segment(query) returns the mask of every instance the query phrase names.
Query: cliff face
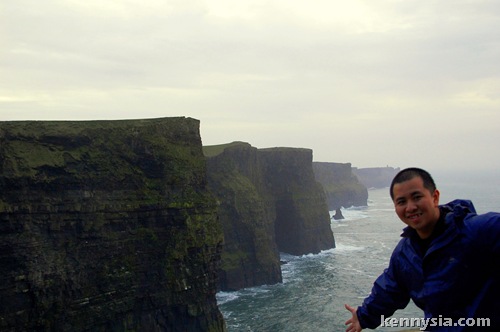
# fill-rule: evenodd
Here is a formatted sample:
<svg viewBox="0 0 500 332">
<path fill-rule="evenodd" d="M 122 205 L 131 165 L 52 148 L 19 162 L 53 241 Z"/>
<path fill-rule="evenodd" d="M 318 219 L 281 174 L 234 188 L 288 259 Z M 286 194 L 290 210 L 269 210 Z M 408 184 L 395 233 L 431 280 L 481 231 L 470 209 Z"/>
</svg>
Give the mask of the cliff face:
<svg viewBox="0 0 500 332">
<path fill-rule="evenodd" d="M 219 200 L 219 214 L 225 236 L 220 280 L 222 290 L 231 290 L 265 284 L 281 282 L 281 271 L 279 259 L 279 251 L 298 255 L 318 252 L 335 246 L 324 195 L 320 185 L 315 182 L 312 170 L 312 151 L 305 149 L 280 148 L 259 150 L 246 143 L 237 142 L 224 146 L 204 147 L 207 158 L 209 185 Z"/>
<path fill-rule="evenodd" d="M 367 204 L 368 194 L 367 189 L 358 179 L 353 173 L 353 170 L 350 163 L 340 163 L 314 162 L 313 165 L 314 174 L 317 181 L 321 183 L 324 189 L 329 210 L 331 211 L 339 209 L 342 207 L 359 206 L 366 206 Z"/>
<path fill-rule="evenodd" d="M 374 167 L 372 168 L 354 168 L 353 171 L 354 173 L 364 185 L 368 188 L 384 188 L 389 187 L 392 180 L 395 176 L 400 170 L 400 168 L 386 167 Z"/>
<path fill-rule="evenodd" d="M 218 199 L 219 203 L 219 217 L 224 231 L 224 245 L 222 253 L 222 263 L 219 278 L 221 290 L 236 290 L 257 285 L 272 284 L 282 281 L 278 248 L 275 241 L 274 230 L 275 209 L 272 201 L 266 191 L 261 165 L 257 149 L 246 143 L 237 142 L 223 147 L 210 147 L 209 149 L 221 150 L 216 155 L 207 158 L 207 165 L 209 186 Z"/>
<path fill-rule="evenodd" d="M 312 150 L 308 149 L 287 148 L 259 149 L 264 166 L 265 179 L 269 191 L 275 199 L 276 212 L 275 229 L 276 241 L 280 251 L 296 255 L 311 253 L 318 253 L 323 250 L 335 247 L 326 200 L 322 187 L 315 179 L 312 167 Z"/>
<path fill-rule="evenodd" d="M 225 327 L 215 299 L 217 271 L 219 267 L 222 233 L 217 219 L 215 201 L 206 189 L 206 170 L 197 120 L 182 118 L 148 120 L 75 122 L 6 122 L 0 124 L 0 330 L 115 331 L 224 331 Z"/>
</svg>

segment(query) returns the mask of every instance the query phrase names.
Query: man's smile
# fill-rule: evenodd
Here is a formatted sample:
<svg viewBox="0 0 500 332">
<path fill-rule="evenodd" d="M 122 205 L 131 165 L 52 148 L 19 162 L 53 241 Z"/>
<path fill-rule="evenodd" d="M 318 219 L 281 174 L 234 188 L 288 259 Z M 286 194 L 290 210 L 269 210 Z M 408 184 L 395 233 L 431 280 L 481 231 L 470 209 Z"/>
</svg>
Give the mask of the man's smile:
<svg viewBox="0 0 500 332">
<path fill-rule="evenodd" d="M 415 214 L 408 215 L 407 218 L 408 220 L 415 221 L 419 219 L 422 215 L 422 213 L 413 213 Z"/>
</svg>

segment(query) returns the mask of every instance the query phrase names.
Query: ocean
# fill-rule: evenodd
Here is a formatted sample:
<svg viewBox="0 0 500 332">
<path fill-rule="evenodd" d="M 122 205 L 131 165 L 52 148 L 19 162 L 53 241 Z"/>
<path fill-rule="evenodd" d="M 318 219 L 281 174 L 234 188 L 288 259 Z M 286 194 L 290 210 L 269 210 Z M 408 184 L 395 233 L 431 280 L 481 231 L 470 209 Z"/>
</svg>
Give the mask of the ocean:
<svg viewBox="0 0 500 332">
<path fill-rule="evenodd" d="M 369 189 L 368 206 L 342 209 L 345 220 L 332 221 L 332 228 L 336 242 L 336 248 L 313 255 L 294 256 L 282 253 L 280 258 L 288 263 L 282 265 L 283 283 L 249 288 L 234 292 L 218 292 L 217 297 L 219 307 L 225 319 L 229 332 L 328 332 L 345 331 L 345 322 L 351 315 L 344 307 L 344 303 L 357 307 L 370 292 L 373 282 L 386 266 L 393 249 L 399 240 L 402 229 L 405 225 L 397 218 L 387 189 Z M 452 174 L 445 172 L 440 177 L 433 174 L 441 194 L 440 202 L 445 203 L 456 198 L 472 199 L 478 213 L 484 213 L 490 211 L 500 211 L 500 177 L 498 172 L 475 174 Z M 422 312 L 411 302 L 405 309 L 397 311 L 393 317 L 422 317 Z M 402 328 L 378 327 L 377 331 L 398 331 Z"/>
</svg>

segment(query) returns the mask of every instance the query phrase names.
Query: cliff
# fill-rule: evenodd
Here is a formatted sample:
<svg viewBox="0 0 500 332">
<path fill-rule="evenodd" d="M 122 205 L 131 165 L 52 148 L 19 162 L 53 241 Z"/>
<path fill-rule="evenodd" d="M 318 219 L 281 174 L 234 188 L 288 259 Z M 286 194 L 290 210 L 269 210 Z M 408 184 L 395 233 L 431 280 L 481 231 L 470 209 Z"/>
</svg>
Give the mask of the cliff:
<svg viewBox="0 0 500 332">
<path fill-rule="evenodd" d="M 388 167 L 358 168 L 353 168 L 353 173 L 359 178 L 360 182 L 364 184 L 368 188 L 384 188 L 389 187 L 391 182 L 394 177 L 400 170 L 400 168 L 395 168 L 386 166 Z"/>
<path fill-rule="evenodd" d="M 219 203 L 219 216 L 224 234 L 224 245 L 222 253 L 222 263 L 219 278 L 221 290 L 236 290 L 247 287 L 266 284 L 273 284 L 282 281 L 280 260 L 278 248 L 275 241 L 274 228 L 275 209 L 273 201 L 266 192 L 265 185 L 257 149 L 246 143 L 236 142 L 228 145 L 211 147 L 204 147 L 205 154 L 211 155 L 209 151 L 220 150 L 219 154 L 207 158 L 207 165 L 209 186 L 218 199 Z"/>
<path fill-rule="evenodd" d="M 203 147 L 207 162 L 209 186 L 219 200 L 219 214 L 225 237 L 220 275 L 221 290 L 232 290 L 259 285 L 276 283 L 282 281 L 279 257 L 280 251 L 298 255 L 318 252 L 335 246 L 324 195 L 319 184 L 315 182 L 312 170 L 312 151 L 307 149 L 278 148 L 274 149 L 258 149 L 247 143 L 235 142 L 225 145 Z"/>
<path fill-rule="evenodd" d="M 264 174 L 268 189 L 275 201 L 276 212 L 275 227 L 276 242 L 280 251 L 295 255 L 301 255 L 311 253 L 318 253 L 322 250 L 330 249 L 335 247 L 325 195 L 322 186 L 315 179 L 312 164 L 312 150 L 295 148 L 275 148 L 259 150 L 264 166 Z"/>
<path fill-rule="evenodd" d="M 329 210 L 331 211 L 340 209 L 341 207 L 362 206 L 366 206 L 367 204 L 368 194 L 367 189 L 358 179 L 353 173 L 353 170 L 350 163 L 313 162 L 313 166 L 314 174 L 317 181 L 323 185 Z"/>
<path fill-rule="evenodd" d="M 225 326 L 217 305 L 215 296 L 223 234 L 217 220 L 215 199 L 207 190 L 205 159 L 202 152 L 198 120 L 186 118 L 166 118 L 147 120 L 71 122 L 5 122 L 0 124 L 0 330 L 89 331 L 225 331 Z"/>
</svg>

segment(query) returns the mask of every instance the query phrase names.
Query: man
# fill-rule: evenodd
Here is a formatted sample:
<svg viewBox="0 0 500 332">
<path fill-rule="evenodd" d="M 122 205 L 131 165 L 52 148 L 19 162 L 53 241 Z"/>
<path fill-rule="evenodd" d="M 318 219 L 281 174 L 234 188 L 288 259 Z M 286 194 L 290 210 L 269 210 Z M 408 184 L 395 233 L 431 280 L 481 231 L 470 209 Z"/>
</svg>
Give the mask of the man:
<svg viewBox="0 0 500 332">
<path fill-rule="evenodd" d="M 382 323 L 381 318 L 391 316 L 396 310 L 406 307 L 410 299 L 424 311 L 425 319 L 428 324 L 427 330 L 438 331 L 481 331 L 489 328 L 476 326 L 489 324 L 491 330 L 500 331 L 500 289 L 499 285 L 500 255 L 500 213 L 489 213 L 482 215 L 477 215 L 471 202 L 466 200 L 455 200 L 445 205 L 439 206 L 439 193 L 430 174 L 420 168 L 408 168 L 399 172 L 392 181 L 390 191 L 397 216 L 408 226 L 403 230 L 402 237 L 392 254 L 388 268 L 377 278 L 370 294 L 358 309 L 345 304 L 346 309 L 351 312 L 352 318 L 346 321 L 347 332 L 358 332 L 365 328 L 373 329 Z"/>
</svg>

